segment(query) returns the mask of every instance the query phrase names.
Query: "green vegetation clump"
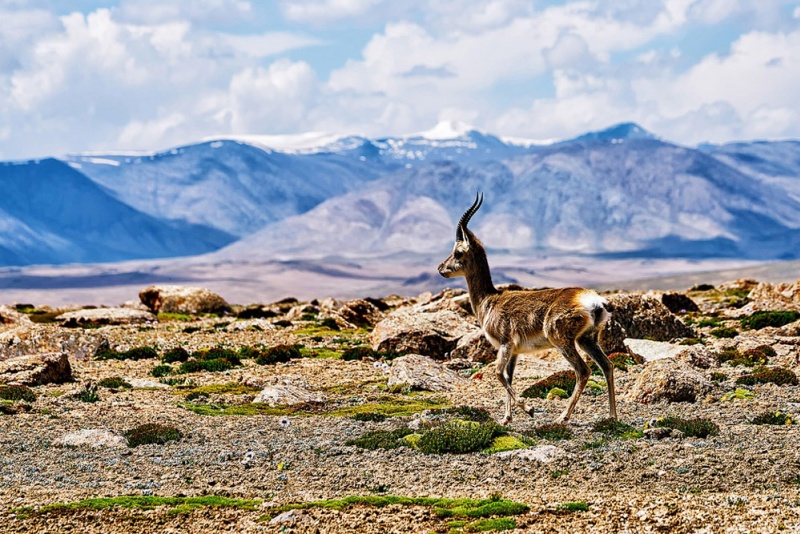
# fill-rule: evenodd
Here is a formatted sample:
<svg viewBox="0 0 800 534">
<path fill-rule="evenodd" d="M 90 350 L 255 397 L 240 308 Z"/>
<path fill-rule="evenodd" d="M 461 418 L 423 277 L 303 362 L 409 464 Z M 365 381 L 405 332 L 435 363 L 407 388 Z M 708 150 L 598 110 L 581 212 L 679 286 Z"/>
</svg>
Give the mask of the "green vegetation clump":
<svg viewBox="0 0 800 534">
<path fill-rule="evenodd" d="M 125 431 L 123 435 L 127 438 L 128 446 L 133 448 L 140 445 L 151 444 L 163 444 L 172 440 L 177 440 L 182 437 L 182 433 L 177 428 L 170 426 L 157 423 L 146 423 Z"/>
<path fill-rule="evenodd" d="M 151 347 L 136 347 L 127 351 L 121 352 L 108 348 L 100 349 L 95 355 L 95 360 L 108 360 L 112 359 L 117 360 L 129 360 L 154 359 L 158 359 L 158 353 Z"/>
<path fill-rule="evenodd" d="M 790 414 L 778 411 L 766 411 L 754 417 L 751 421 L 752 424 L 759 425 L 790 425 L 794 424 L 793 416 Z"/>
<path fill-rule="evenodd" d="M 712 372 L 710 376 L 710 379 L 714 382 L 718 382 L 716 383 L 727 381 L 728 377 L 725 373 L 719 372 Z"/>
<path fill-rule="evenodd" d="M 598 421 L 592 425 L 592 432 L 598 432 L 610 437 L 625 439 L 637 439 L 643 436 L 643 433 L 631 425 L 611 418 Z"/>
<path fill-rule="evenodd" d="M 32 403 L 36 400 L 36 394 L 31 388 L 21 385 L 0 385 L 0 399 L 11 401 L 20 401 L 20 400 Z"/>
<path fill-rule="evenodd" d="M 98 388 L 96 384 L 92 384 L 91 382 L 86 382 L 81 388 L 75 395 L 75 397 L 82 402 L 94 403 L 100 400 L 98 392 Z"/>
<path fill-rule="evenodd" d="M 169 365 L 158 365 L 151 370 L 150 374 L 154 377 L 159 378 L 167 376 L 174 372 L 174 368 Z"/>
<path fill-rule="evenodd" d="M 710 331 L 710 335 L 719 338 L 733 338 L 739 335 L 738 330 L 728 327 L 721 327 Z"/>
<path fill-rule="evenodd" d="M 573 433 L 568 425 L 556 423 L 548 423 L 540 425 L 525 433 L 526 435 L 551 441 L 568 440 L 573 438 Z"/>
<path fill-rule="evenodd" d="M 253 511 L 258 509 L 262 501 L 258 500 L 233 499 L 219 496 L 207 495 L 206 496 L 188 497 L 136 496 L 128 496 L 93 498 L 71 503 L 57 503 L 46 505 L 37 510 L 28 507 L 15 510 L 18 514 L 29 515 L 33 514 L 40 515 L 65 510 L 87 509 L 94 510 L 102 510 L 118 507 L 122 508 L 151 510 L 160 507 L 170 507 L 168 513 L 173 514 L 187 513 L 194 509 L 205 507 L 230 507 Z"/>
<path fill-rule="evenodd" d="M 121 377 L 115 376 L 116 377 L 111 377 L 100 380 L 97 384 L 99 387 L 103 387 L 109 389 L 128 389 L 132 388 L 131 384 Z"/>
<path fill-rule="evenodd" d="M 727 363 L 733 366 L 743 365 L 748 367 L 761 366 L 767 364 L 772 357 L 776 356 L 776 352 L 769 345 L 762 345 L 757 347 L 741 352 L 734 348 L 727 348 L 716 354 L 716 357 L 719 363 Z"/>
<path fill-rule="evenodd" d="M 780 327 L 796 321 L 800 318 L 800 312 L 794 311 L 757 311 L 746 317 L 740 319 L 741 326 L 748 329 L 759 329 L 767 327 Z"/>
<path fill-rule="evenodd" d="M 428 454 L 441 454 L 445 453 L 456 454 L 461 454 L 479 451 L 489 448 L 496 437 L 505 434 L 506 430 L 495 423 L 482 424 L 469 421 L 454 420 L 431 428 L 423 433 L 418 443 L 418 447 L 421 452 Z"/>
<path fill-rule="evenodd" d="M 184 362 L 188 360 L 190 356 L 188 351 L 182 347 L 177 347 L 168 351 L 164 354 L 162 358 L 162 362 L 166 364 L 170 363 L 179 362 Z"/>
<path fill-rule="evenodd" d="M 345 445 L 355 446 L 361 448 L 370 450 L 381 449 L 392 449 L 407 445 L 401 440 L 406 436 L 414 433 L 414 431 L 405 427 L 392 430 L 379 430 L 367 432 L 359 438 L 348 440 Z"/>
<path fill-rule="evenodd" d="M 668 416 L 657 419 L 653 424 L 654 427 L 676 429 L 683 433 L 686 437 L 692 437 L 705 438 L 709 436 L 714 436 L 719 435 L 719 426 L 707 419 L 698 418 L 690 419 L 685 419 L 677 417 Z"/>
<path fill-rule="evenodd" d="M 740 400 L 746 400 L 754 398 L 753 393 L 746 389 L 738 388 L 734 391 L 727 392 L 723 394 L 720 400 L 724 402 Z"/>
<path fill-rule="evenodd" d="M 722 327 L 724 324 L 723 320 L 717 317 L 713 317 L 709 318 L 705 318 L 700 320 L 696 323 L 696 326 L 701 327 Z"/>
<path fill-rule="evenodd" d="M 404 354 L 393 351 L 376 351 L 367 346 L 360 345 L 355 347 L 350 348 L 344 351 L 341 358 L 346 361 L 369 359 L 390 361 Z"/>
<path fill-rule="evenodd" d="M 213 348 L 197 351 L 192 354 L 193 359 L 181 363 L 178 372 L 183 374 L 201 371 L 218 372 L 227 370 L 242 364 L 238 355 L 231 350 L 220 347 Z"/>
<path fill-rule="evenodd" d="M 745 385 L 751 385 L 768 383 L 772 383 L 778 385 L 798 385 L 798 379 L 795 373 L 788 368 L 780 368 L 765 369 L 753 373 L 749 375 L 745 375 L 740 377 L 736 380 L 736 384 Z"/>
<path fill-rule="evenodd" d="M 527 398 L 546 398 L 550 390 L 554 388 L 559 388 L 564 390 L 571 394 L 575 387 L 576 377 L 574 371 L 560 371 L 536 382 L 521 393 L 521 396 Z"/>
<path fill-rule="evenodd" d="M 559 510 L 563 510 L 571 512 L 579 512 L 588 511 L 589 507 L 587 503 L 583 501 L 572 501 L 568 502 L 561 503 L 557 508 Z"/>
<path fill-rule="evenodd" d="M 255 362 L 260 365 L 264 365 L 280 363 L 286 363 L 293 359 L 298 359 L 302 357 L 300 350 L 296 347 L 291 345 L 282 344 L 270 347 L 264 350 L 255 358 Z"/>
<path fill-rule="evenodd" d="M 707 291 L 714 290 L 715 286 L 711 284 L 703 283 L 702 284 L 698 284 L 694 286 L 689 290 L 691 291 Z"/>
<path fill-rule="evenodd" d="M 385 421 L 387 417 L 385 414 L 378 412 L 366 412 L 362 413 L 357 413 L 352 416 L 353 420 L 368 422 L 381 422 Z"/>
<path fill-rule="evenodd" d="M 427 411 L 432 415 L 450 415 L 462 420 L 484 423 L 492 420 L 491 415 L 485 408 L 477 408 L 469 406 L 456 406 L 452 407 L 434 409 Z"/>
<path fill-rule="evenodd" d="M 417 497 L 406 497 L 389 495 L 351 496 L 340 499 L 288 504 L 270 509 L 269 514 L 277 514 L 294 509 L 323 508 L 337 510 L 341 510 L 354 505 L 368 505 L 378 507 L 383 507 L 391 505 L 422 506 L 432 507 L 436 517 L 443 518 L 479 519 L 495 517 L 500 518 L 524 514 L 529 511 L 530 507 L 522 503 L 506 500 L 498 496 L 494 496 L 488 499 L 474 499 L 464 498 L 460 499 Z"/>
</svg>

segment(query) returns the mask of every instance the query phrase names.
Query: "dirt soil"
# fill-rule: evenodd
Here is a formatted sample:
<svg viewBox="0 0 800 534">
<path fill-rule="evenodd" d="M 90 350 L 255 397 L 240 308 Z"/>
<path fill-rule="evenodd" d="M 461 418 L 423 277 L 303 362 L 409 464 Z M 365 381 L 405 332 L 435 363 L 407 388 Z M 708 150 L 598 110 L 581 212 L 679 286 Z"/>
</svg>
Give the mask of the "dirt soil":
<svg viewBox="0 0 800 534">
<path fill-rule="evenodd" d="M 726 375 L 706 397 L 693 403 L 639 404 L 626 397 L 644 368 L 637 364 L 617 373 L 619 419 L 642 430 L 650 420 L 665 416 L 709 419 L 720 427 L 719 435 L 703 439 L 690 437 L 611 439 L 592 431 L 593 423 L 608 416 L 607 394 L 583 395 L 570 423 L 573 439 L 532 444 L 558 447 L 563 454 L 548 462 L 486 453 L 427 455 L 411 448 L 364 450 L 344 443 L 370 430 L 399 428 L 416 416 L 391 417 L 380 423 L 324 414 L 333 407 L 344 408 L 373 403 L 424 401 L 488 409 L 495 420 L 501 419 L 504 394 L 489 363 L 457 391 L 439 393 L 387 390 L 387 372 L 372 361 L 351 361 L 319 356 L 262 366 L 249 359 L 230 371 L 182 374 L 191 384 L 156 387 L 152 384 L 116 391 L 100 388 L 98 402 L 81 402 L 72 395 L 86 383 L 110 377 L 159 381 L 149 373 L 160 361 L 71 359 L 74 383 L 37 386 L 28 410 L 0 417 L 0 532 L 135 532 L 141 534 L 158 532 L 446 532 L 455 527 L 428 507 L 395 505 L 380 508 L 361 504 L 337 510 L 320 508 L 299 509 L 283 522 L 271 522 L 275 506 L 351 496 L 390 495 L 417 497 L 487 498 L 498 495 L 530 506 L 529 512 L 516 517 L 516 532 L 662 532 L 679 533 L 800 532 L 800 454 L 798 425 L 754 425 L 751 418 L 768 410 L 800 415 L 800 386 L 751 385 L 752 399 L 721 401 L 722 394 L 736 389 L 735 378 L 751 369 L 723 365 L 699 371 Z M 187 321 L 167 320 L 148 326 L 110 326 L 89 330 L 45 326 L 51 336 L 103 336 L 113 348 L 152 346 L 162 353 L 171 348 L 232 347 L 297 343 L 320 352 L 368 342 L 366 331 L 348 331 L 324 335 L 308 329 L 309 321 L 271 330 L 226 331 L 230 319 L 207 317 Z M 308 412 L 270 415 L 201 415 L 186 408 L 186 394 L 197 386 L 233 383 L 264 385 L 288 382 L 327 397 L 324 406 Z M 190 496 L 212 495 L 261 500 L 255 508 L 202 507 L 179 514 L 165 506 L 149 510 L 116 507 L 100 510 L 81 508 L 36 512 L 44 505 L 123 495 Z M 176 426 L 184 436 L 179 440 L 140 446 L 56 446 L 57 440 L 72 431 L 101 428 L 120 434 L 144 422 Z M 799 338 L 773 328 L 742 332 L 734 339 L 717 339 L 700 329 L 709 348 L 769 344 L 778 352 L 769 365 L 800 371 Z M 518 433 L 555 419 L 565 406 L 566 399 L 538 400 L 534 420 L 518 411 L 509 428 Z M 564 364 L 522 356 L 514 385 L 520 390 Z M 191 402 L 215 405 L 248 405 L 255 392 L 213 394 Z M 563 503 L 580 501 L 589 505 L 586 511 L 565 511 Z"/>
</svg>

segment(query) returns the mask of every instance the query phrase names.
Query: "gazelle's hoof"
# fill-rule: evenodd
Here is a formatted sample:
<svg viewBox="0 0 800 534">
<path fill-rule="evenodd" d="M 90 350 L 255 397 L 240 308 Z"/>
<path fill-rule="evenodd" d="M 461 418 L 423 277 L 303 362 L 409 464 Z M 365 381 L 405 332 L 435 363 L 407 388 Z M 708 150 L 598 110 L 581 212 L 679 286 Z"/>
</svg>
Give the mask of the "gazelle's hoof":
<svg viewBox="0 0 800 534">
<path fill-rule="evenodd" d="M 535 416 L 535 406 L 531 405 L 532 406 L 525 407 L 523 404 L 523 410 L 532 418 L 536 417 Z"/>
<path fill-rule="evenodd" d="M 500 422 L 500 425 L 505 425 L 511 422 L 512 421 L 512 417 L 510 415 L 506 415 L 508 416 L 503 417 Z"/>
</svg>

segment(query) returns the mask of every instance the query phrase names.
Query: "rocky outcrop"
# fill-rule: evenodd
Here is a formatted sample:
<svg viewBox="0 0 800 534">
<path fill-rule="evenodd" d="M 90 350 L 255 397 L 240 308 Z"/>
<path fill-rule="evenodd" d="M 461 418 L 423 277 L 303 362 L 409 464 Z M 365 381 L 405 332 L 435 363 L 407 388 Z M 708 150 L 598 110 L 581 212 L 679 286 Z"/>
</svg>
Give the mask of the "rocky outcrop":
<svg viewBox="0 0 800 534">
<path fill-rule="evenodd" d="M 749 301 L 747 305 L 749 311 L 790 310 L 800 311 L 800 279 L 796 282 L 792 283 L 773 284 L 766 282 L 758 283 L 750 292 L 748 296 Z"/>
<path fill-rule="evenodd" d="M 497 355 L 497 351 L 488 341 L 480 328 L 463 336 L 458 340 L 455 348 L 450 352 L 450 358 L 466 359 L 475 362 L 491 362 L 495 360 Z"/>
<path fill-rule="evenodd" d="M 28 316 L 10 307 L 4 305 L 0 307 L 0 332 L 21 326 L 27 326 L 32 325 L 32 322 Z"/>
<path fill-rule="evenodd" d="M 643 339 L 628 339 L 623 340 L 628 353 L 632 355 L 636 362 L 646 364 L 657 360 L 669 358 L 686 362 L 693 366 L 705 369 L 719 364 L 709 350 L 703 345 L 679 345 Z"/>
<path fill-rule="evenodd" d="M 478 327 L 466 320 L 466 313 L 456 304 L 451 305 L 461 311 L 456 311 L 447 304 L 430 303 L 400 309 L 393 312 L 375 326 L 370 338 L 373 350 L 420 354 L 436 359 L 445 359 L 457 346 L 461 338 L 479 331 Z"/>
<path fill-rule="evenodd" d="M 62 352 L 21 356 L 0 362 L 0 382 L 11 384 L 20 384 L 28 386 L 34 386 L 52 383 L 62 383 L 72 380 L 72 372 L 67 353 Z"/>
<path fill-rule="evenodd" d="M 155 313 L 175 313 L 188 314 L 215 313 L 219 314 L 231 312 L 231 307 L 223 298 L 208 289 L 193 287 L 173 285 L 161 285 L 159 286 L 150 286 L 139 293 L 140 301 Z"/>
<path fill-rule="evenodd" d="M 676 338 L 695 337 L 695 333 L 693 329 L 685 324 L 657 299 L 649 296 L 633 294 L 619 294 L 606 297 L 613 308 L 610 320 L 606 324 L 600 333 L 599 340 L 602 347 L 607 354 L 626 351 L 623 341 L 626 338 L 649 339 L 657 341 L 669 341 Z"/>
<path fill-rule="evenodd" d="M 661 302 L 671 313 L 679 313 L 696 312 L 700 311 L 698 305 L 689 297 L 684 294 L 675 292 L 666 292 L 661 295 Z"/>
<path fill-rule="evenodd" d="M 568 452 L 561 448 L 550 444 L 544 444 L 532 448 L 511 450 L 498 453 L 495 455 L 500 458 L 518 458 L 525 461 L 542 463 L 544 464 L 551 463 L 557 460 L 571 456 Z"/>
<path fill-rule="evenodd" d="M 56 320 L 62 321 L 62 326 L 69 327 L 76 327 L 90 325 L 111 325 L 138 324 L 157 321 L 157 316 L 151 312 L 127 308 L 106 308 L 86 309 L 69 312 L 57 316 Z"/>
<path fill-rule="evenodd" d="M 101 448 L 118 448 L 126 446 L 126 439 L 121 435 L 108 430 L 96 429 L 84 429 L 76 431 L 69 432 L 53 441 L 53 446 L 64 447 L 78 447 Z"/>
<path fill-rule="evenodd" d="M 661 402 L 695 402 L 711 389 L 711 384 L 706 378 L 687 363 L 671 358 L 664 358 L 652 362 L 645 366 L 639 378 L 633 387 L 629 396 L 630 400 L 645 404 L 649 404 Z"/>
<path fill-rule="evenodd" d="M 360 299 L 344 302 L 337 311 L 338 315 L 345 321 L 350 324 L 360 327 L 371 327 L 378 323 L 383 317 L 383 315 L 376 305 L 366 300 Z"/>
<path fill-rule="evenodd" d="M 299 386 L 288 384 L 279 384 L 266 387 L 253 399 L 252 403 L 264 403 L 272 407 L 279 406 L 290 406 L 299 404 L 324 402 L 326 400 L 325 396 L 319 393 L 309 391 Z"/>
<path fill-rule="evenodd" d="M 469 380 L 455 372 L 442 366 L 428 357 L 416 354 L 412 354 L 393 359 L 389 372 L 388 386 L 406 386 L 414 390 L 436 391 L 440 392 L 454 390 L 469 383 Z"/>
</svg>

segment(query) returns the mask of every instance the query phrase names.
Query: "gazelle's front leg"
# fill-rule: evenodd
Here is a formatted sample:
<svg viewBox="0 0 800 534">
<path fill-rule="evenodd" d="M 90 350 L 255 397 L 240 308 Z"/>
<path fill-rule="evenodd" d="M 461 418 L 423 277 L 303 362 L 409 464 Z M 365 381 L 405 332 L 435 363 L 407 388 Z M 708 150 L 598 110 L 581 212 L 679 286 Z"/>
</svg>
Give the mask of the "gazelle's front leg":
<svg viewBox="0 0 800 534">
<path fill-rule="evenodd" d="M 522 402 L 520 402 L 515 393 L 512 386 L 513 374 L 517 356 L 511 353 L 511 345 L 500 345 L 496 362 L 496 374 L 498 379 L 506 390 L 507 394 L 505 404 L 505 412 L 501 424 L 508 424 L 512 419 L 512 413 L 514 405 L 520 406 L 523 410 L 527 412 L 527 410 Z"/>
</svg>

